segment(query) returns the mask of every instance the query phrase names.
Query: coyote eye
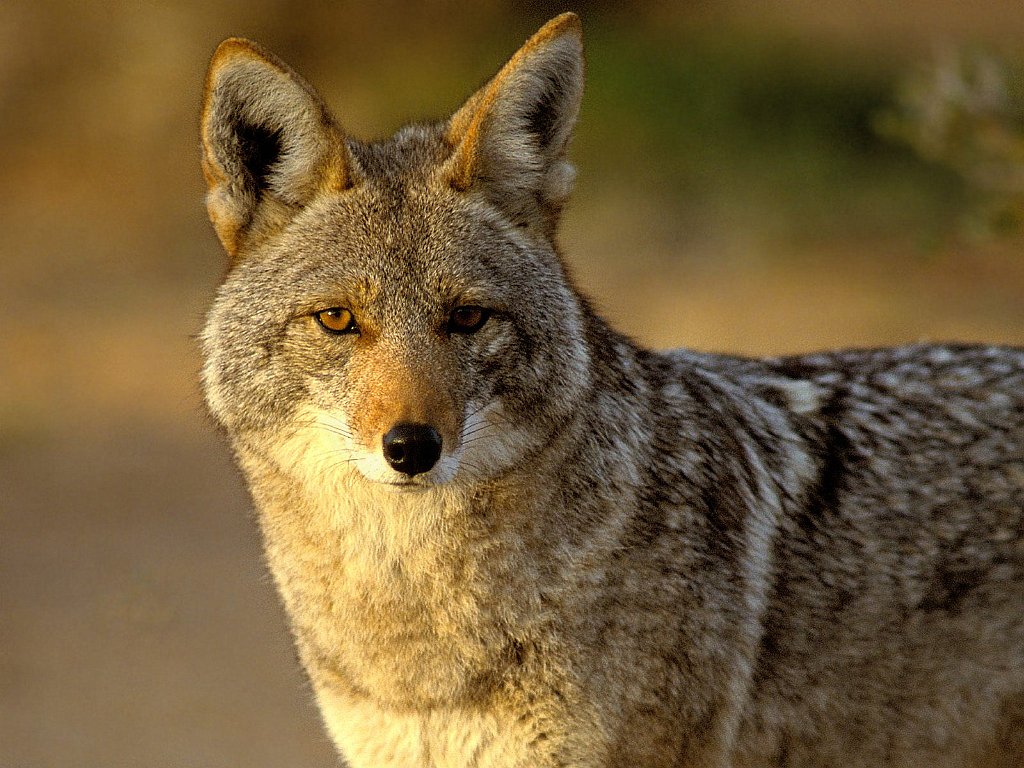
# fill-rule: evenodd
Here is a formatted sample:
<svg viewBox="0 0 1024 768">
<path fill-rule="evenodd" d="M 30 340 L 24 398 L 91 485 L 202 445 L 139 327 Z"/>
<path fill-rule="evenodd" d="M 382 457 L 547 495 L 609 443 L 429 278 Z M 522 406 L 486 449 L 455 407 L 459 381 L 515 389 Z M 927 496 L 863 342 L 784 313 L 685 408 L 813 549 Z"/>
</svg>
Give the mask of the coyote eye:
<svg viewBox="0 0 1024 768">
<path fill-rule="evenodd" d="M 467 334 L 476 332 L 485 324 L 492 312 L 488 309 L 477 306 L 461 306 L 454 309 L 450 314 L 447 327 L 448 333 L 458 333 Z"/>
<path fill-rule="evenodd" d="M 349 334 L 358 333 L 359 329 L 351 312 L 347 309 L 340 307 L 332 307 L 318 312 L 313 315 L 319 325 L 326 331 L 333 334 Z"/>
</svg>

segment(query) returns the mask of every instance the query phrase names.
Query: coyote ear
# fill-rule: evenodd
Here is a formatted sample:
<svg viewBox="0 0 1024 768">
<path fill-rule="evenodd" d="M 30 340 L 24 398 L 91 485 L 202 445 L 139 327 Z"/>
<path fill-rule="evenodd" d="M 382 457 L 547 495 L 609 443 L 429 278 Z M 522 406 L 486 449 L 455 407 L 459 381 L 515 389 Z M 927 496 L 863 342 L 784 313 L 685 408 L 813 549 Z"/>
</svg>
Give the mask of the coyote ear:
<svg viewBox="0 0 1024 768">
<path fill-rule="evenodd" d="M 211 61 L 206 80 L 202 118 L 203 169 L 209 189 L 206 203 L 212 223 L 226 251 L 234 259 L 242 246 L 282 226 L 321 191 L 346 189 L 355 182 L 356 166 L 342 135 L 317 93 L 297 74 L 270 52 L 250 41 L 233 37 L 221 43 Z"/>
<path fill-rule="evenodd" d="M 556 216 L 570 191 L 575 173 L 565 156 L 579 110 L 584 80 L 581 22 L 574 13 L 565 13 L 548 22 L 507 62 L 497 74 L 453 115 L 448 126 L 448 140 L 456 148 L 445 170 L 456 190 L 479 189 L 517 221 L 527 220 L 540 202 L 542 215 Z"/>
</svg>

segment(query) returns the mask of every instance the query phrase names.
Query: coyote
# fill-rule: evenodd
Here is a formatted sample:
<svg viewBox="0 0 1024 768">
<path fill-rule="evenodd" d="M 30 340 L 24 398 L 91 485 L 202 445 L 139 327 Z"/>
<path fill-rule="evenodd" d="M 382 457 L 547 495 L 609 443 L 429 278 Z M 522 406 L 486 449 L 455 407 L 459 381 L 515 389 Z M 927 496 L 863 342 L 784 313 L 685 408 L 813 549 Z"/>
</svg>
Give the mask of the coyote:
<svg viewBox="0 0 1024 768">
<path fill-rule="evenodd" d="M 308 83 L 255 42 L 229 38 L 215 52 L 206 81 L 202 136 L 210 218 L 231 263 L 202 333 L 203 383 L 210 411 L 228 435 L 257 507 L 267 557 L 327 728 L 351 767 L 542 768 L 1024 766 L 1024 348 L 953 345 L 846 351 L 765 359 L 645 349 L 608 327 L 569 278 L 554 237 L 574 176 L 566 153 L 580 104 L 584 75 L 580 21 L 568 13 L 550 21 L 448 120 L 404 127 L 389 139 L 365 144 L 346 136 Z"/>
</svg>

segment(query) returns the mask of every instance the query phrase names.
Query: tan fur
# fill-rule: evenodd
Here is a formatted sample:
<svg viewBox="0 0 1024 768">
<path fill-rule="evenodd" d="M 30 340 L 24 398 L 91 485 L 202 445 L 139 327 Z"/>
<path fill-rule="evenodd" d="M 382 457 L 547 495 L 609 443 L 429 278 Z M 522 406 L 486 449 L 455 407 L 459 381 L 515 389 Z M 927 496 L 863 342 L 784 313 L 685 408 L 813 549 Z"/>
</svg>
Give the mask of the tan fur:
<svg viewBox="0 0 1024 768">
<path fill-rule="evenodd" d="M 569 280 L 553 236 L 574 173 L 565 157 L 584 82 L 579 20 L 568 13 L 550 22 L 447 122 L 408 127 L 370 146 L 344 136 L 314 91 L 274 56 L 248 41 L 227 40 L 212 61 L 202 115 L 209 213 L 233 265 L 213 302 L 202 338 L 208 408 L 229 436 L 257 507 L 267 557 L 328 730 L 350 768 L 1011 768 L 1024 758 L 1024 349 L 935 345 L 762 359 L 644 350 L 609 328 Z M 414 471 L 385 453 L 388 432 L 411 426 L 432 431 L 436 453 Z M 356 326 L 329 334 L 313 318 L 330 306 L 349 310 Z M 484 307 L 487 321 L 468 334 L 448 322 L 458 307 Z"/>
</svg>

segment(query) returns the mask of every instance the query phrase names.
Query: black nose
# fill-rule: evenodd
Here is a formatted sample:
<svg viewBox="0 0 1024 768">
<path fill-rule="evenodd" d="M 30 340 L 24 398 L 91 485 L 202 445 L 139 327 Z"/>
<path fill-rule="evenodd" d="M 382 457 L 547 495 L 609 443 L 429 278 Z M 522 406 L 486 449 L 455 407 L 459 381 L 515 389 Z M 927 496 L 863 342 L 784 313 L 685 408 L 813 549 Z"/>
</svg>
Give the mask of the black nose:
<svg viewBox="0 0 1024 768">
<path fill-rule="evenodd" d="M 428 471 L 434 466 L 440 456 L 442 444 L 442 438 L 435 428 L 429 425 L 400 423 L 383 436 L 383 453 L 390 466 L 395 470 L 411 476 Z"/>
</svg>

